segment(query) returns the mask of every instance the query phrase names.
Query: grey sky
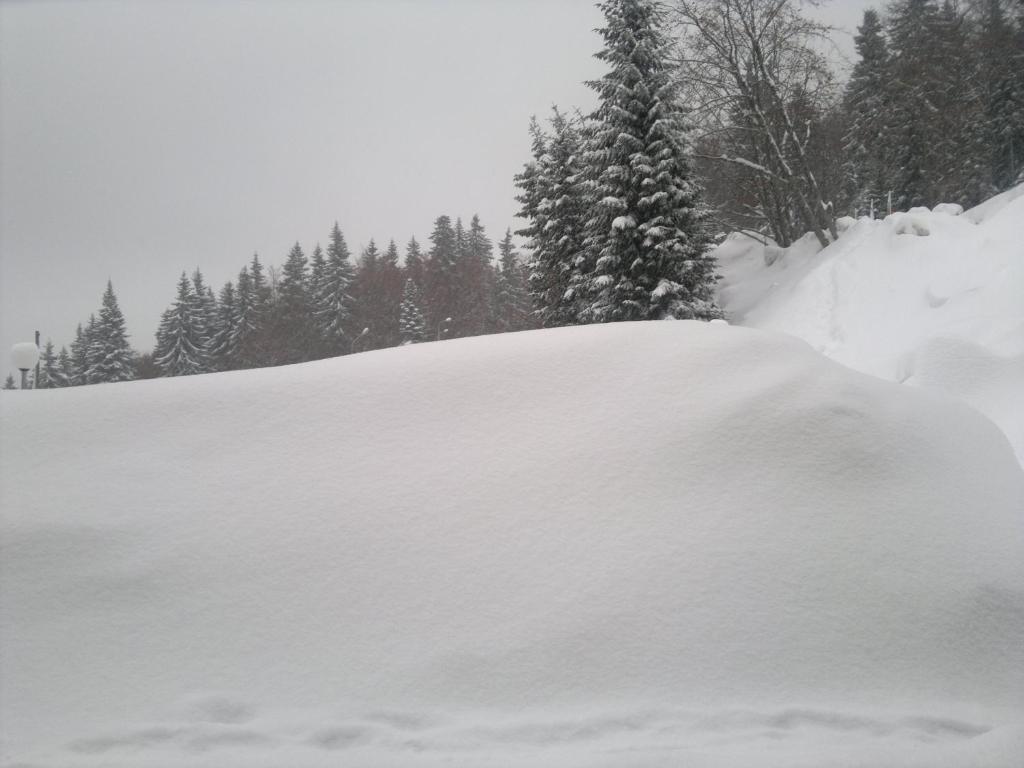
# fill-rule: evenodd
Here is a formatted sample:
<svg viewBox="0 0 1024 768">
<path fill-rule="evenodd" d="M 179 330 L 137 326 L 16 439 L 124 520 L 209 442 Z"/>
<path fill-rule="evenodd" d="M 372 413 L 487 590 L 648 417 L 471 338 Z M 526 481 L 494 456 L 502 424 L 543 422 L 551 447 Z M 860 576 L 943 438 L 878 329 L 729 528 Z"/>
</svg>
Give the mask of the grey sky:
<svg viewBox="0 0 1024 768">
<path fill-rule="evenodd" d="M 198 2 L 46 2 L 0 2 L 0 355 L 37 328 L 59 346 L 70 342 L 76 324 L 97 309 L 107 277 L 112 278 L 137 349 L 150 349 L 159 313 L 171 302 L 179 272 L 200 266 L 214 288 L 233 277 L 256 250 L 265 263 L 279 264 L 296 239 L 307 249 L 325 239 L 336 218 L 355 253 L 372 238 L 425 241 L 436 215 L 479 215 L 494 238 L 515 222 L 512 177 L 529 155 L 528 118 L 556 104 L 589 108 L 593 99 L 581 81 L 601 74 L 594 28 L 602 21 L 591 0 L 348 0 L 341 2 L 244 2 L 237 0 Z M 868 0 L 839 0 L 819 13 L 836 25 L 856 26 Z"/>
</svg>

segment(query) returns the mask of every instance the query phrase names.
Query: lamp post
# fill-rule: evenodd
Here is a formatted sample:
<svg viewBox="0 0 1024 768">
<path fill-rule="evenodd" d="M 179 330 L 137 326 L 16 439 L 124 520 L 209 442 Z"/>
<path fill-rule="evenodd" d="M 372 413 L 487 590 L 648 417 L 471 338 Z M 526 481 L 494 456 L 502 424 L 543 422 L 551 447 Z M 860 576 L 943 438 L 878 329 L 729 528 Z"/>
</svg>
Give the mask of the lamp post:
<svg viewBox="0 0 1024 768">
<path fill-rule="evenodd" d="M 21 389 L 27 389 L 27 374 L 29 370 L 35 366 L 39 359 L 39 348 L 34 342 L 22 342 L 14 345 L 12 349 L 12 361 L 15 367 L 19 369 L 21 373 Z"/>
<path fill-rule="evenodd" d="M 438 325 L 437 340 L 441 339 L 443 335 L 447 335 L 450 331 L 450 325 L 452 321 L 452 317 L 447 317 Z"/>
</svg>

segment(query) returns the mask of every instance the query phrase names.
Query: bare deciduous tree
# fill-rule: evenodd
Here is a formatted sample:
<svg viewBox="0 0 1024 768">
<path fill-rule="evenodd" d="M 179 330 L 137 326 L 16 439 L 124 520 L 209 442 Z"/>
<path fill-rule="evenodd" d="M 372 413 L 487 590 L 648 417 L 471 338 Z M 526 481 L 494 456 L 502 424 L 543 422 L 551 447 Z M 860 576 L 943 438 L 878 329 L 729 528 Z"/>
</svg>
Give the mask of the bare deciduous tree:
<svg viewBox="0 0 1024 768">
<path fill-rule="evenodd" d="M 697 145 L 709 148 L 705 156 L 733 167 L 729 179 L 744 186 L 732 196 L 743 209 L 734 212 L 769 231 L 780 245 L 787 245 L 803 231 L 811 230 L 824 246 L 836 237 L 834 205 L 819 178 L 821 151 L 815 151 L 817 115 L 823 114 L 833 95 L 833 78 L 821 49 L 827 42 L 829 29 L 803 16 L 800 0 L 671 0 L 680 36 L 680 75 L 695 107 L 693 118 L 705 133 Z"/>
</svg>

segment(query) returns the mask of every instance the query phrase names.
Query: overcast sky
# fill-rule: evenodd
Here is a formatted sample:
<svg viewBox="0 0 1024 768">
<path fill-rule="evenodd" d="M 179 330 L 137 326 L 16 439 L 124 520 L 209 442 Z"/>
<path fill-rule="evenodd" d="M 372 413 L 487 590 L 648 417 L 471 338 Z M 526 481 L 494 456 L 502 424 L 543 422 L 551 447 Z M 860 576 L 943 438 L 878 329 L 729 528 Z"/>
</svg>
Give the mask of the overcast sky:
<svg viewBox="0 0 1024 768">
<path fill-rule="evenodd" d="M 308 252 L 338 220 L 355 254 L 372 236 L 382 245 L 393 236 L 402 246 L 413 235 L 425 243 L 436 215 L 480 215 L 493 238 L 515 225 L 512 177 L 529 157 L 529 115 L 546 113 L 552 103 L 589 109 L 594 101 L 581 81 L 601 75 L 594 29 L 602 20 L 591 0 L 411 0 L 142 2 L 0 2 L 0 351 L 5 357 L 13 342 L 31 339 L 35 328 L 58 345 L 70 343 L 76 324 L 97 310 L 107 277 L 113 280 L 136 349 L 151 350 L 158 316 L 172 301 L 179 272 L 199 267 L 217 289 L 258 251 L 264 263 L 279 264 L 297 239 Z M 869 0 L 837 0 L 818 14 L 852 31 Z"/>
</svg>

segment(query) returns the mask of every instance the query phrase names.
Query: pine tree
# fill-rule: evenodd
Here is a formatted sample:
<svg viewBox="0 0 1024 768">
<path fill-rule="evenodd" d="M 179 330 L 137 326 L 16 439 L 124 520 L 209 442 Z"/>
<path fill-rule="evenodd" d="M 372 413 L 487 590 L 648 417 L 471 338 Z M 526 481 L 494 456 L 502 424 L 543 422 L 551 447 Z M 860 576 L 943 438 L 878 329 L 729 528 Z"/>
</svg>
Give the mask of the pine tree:
<svg viewBox="0 0 1024 768">
<path fill-rule="evenodd" d="M 72 363 L 71 357 L 66 347 L 62 346 L 57 358 L 57 362 L 58 371 L 55 386 L 63 388 L 72 385 L 74 371 Z"/>
<path fill-rule="evenodd" d="M 164 312 L 157 333 L 157 343 L 154 352 L 154 360 L 166 376 L 176 376 L 191 375 L 205 372 L 209 369 L 207 349 L 204 341 L 206 334 L 204 313 L 186 273 L 182 272 L 178 285 L 177 298 L 171 307 Z"/>
<path fill-rule="evenodd" d="M 102 305 L 90 338 L 89 351 L 89 382 L 94 383 L 126 381 L 134 379 L 133 353 L 127 340 L 126 323 L 109 280 L 102 299 Z"/>
<path fill-rule="evenodd" d="M 404 279 L 399 264 L 399 253 L 395 241 L 391 240 L 379 263 L 375 307 L 376 321 L 375 344 L 381 348 L 397 346 L 402 342 L 400 327 L 400 308 L 403 298 Z"/>
<path fill-rule="evenodd" d="M 347 245 L 337 222 L 331 232 L 323 278 L 320 289 L 315 298 L 315 317 L 320 336 L 325 342 L 327 354 L 339 355 L 348 352 L 346 341 L 352 314 L 353 299 L 351 295 L 354 272 Z"/>
<path fill-rule="evenodd" d="M 1017 35 L 1003 5 L 1003 0 L 985 0 L 975 46 L 979 62 L 979 78 L 982 85 L 983 117 L 980 131 L 982 144 L 986 149 L 986 180 L 991 191 L 997 192 L 1007 189 L 1014 184 L 1019 173 L 1024 171 L 1024 12 L 1021 17 L 1021 34 Z"/>
<path fill-rule="evenodd" d="M 261 366 L 263 361 L 262 342 L 264 317 L 253 279 L 248 267 L 244 267 L 239 273 L 235 295 L 235 323 L 227 344 L 233 352 L 233 368 L 251 368 Z"/>
<path fill-rule="evenodd" d="M 75 337 L 71 345 L 70 356 L 70 385 L 75 386 L 87 384 L 88 360 L 88 339 L 81 323 L 77 327 Z"/>
<path fill-rule="evenodd" d="M 59 387 L 61 376 L 57 356 L 54 350 L 54 345 L 48 338 L 40 355 L 40 374 L 38 379 L 35 383 L 35 388 L 46 389 Z"/>
<path fill-rule="evenodd" d="M 204 278 L 198 266 L 192 274 L 193 287 L 198 309 L 203 314 L 206 337 L 203 342 L 209 347 L 212 337 L 216 335 L 218 327 L 219 317 L 216 301 L 211 289 L 205 283 Z"/>
<path fill-rule="evenodd" d="M 589 83 L 600 99 L 586 143 L 586 172 L 594 205 L 584 241 L 590 268 L 581 285 L 583 304 L 577 320 L 588 322 L 673 318 L 711 319 L 722 315 L 714 302 L 715 264 L 705 223 L 707 215 L 701 201 L 702 189 L 693 178 L 683 110 L 679 102 L 669 55 L 670 44 L 654 0 L 607 0 L 599 4 L 607 23 L 600 31 L 606 46 L 596 56 L 611 68 L 601 80 Z"/>
<path fill-rule="evenodd" d="M 358 349 L 363 350 L 374 348 L 373 337 L 377 330 L 374 326 L 376 319 L 376 303 L 380 253 L 373 238 L 363 250 L 358 261 L 352 287 L 353 307 L 349 334 L 353 345 L 349 351 L 356 351 L 355 344 L 358 339 Z"/>
<path fill-rule="evenodd" d="M 589 206 L 582 176 L 582 139 L 578 125 L 555 108 L 551 119 L 552 135 L 545 135 L 535 118 L 530 123 L 534 159 L 515 180 L 520 192 L 516 199 L 523 205 L 518 217 L 528 220 L 528 226 L 518 231 L 518 235 L 526 238 L 530 251 L 529 288 L 539 324 L 545 328 L 577 323 L 579 309 L 577 293 L 586 265 L 583 243 Z"/>
<path fill-rule="evenodd" d="M 3 386 L 3 390 L 15 390 L 16 388 L 14 379 L 13 375 L 9 374 L 6 378 Z"/>
<path fill-rule="evenodd" d="M 933 148 L 934 133 L 931 124 L 938 112 L 936 95 L 940 87 L 933 66 L 946 66 L 936 60 L 935 34 L 938 11 L 932 0 L 899 0 L 890 7 L 890 35 L 893 59 L 892 74 L 893 99 L 891 140 L 894 152 L 891 159 L 894 175 L 893 186 L 894 208 L 905 210 L 911 207 L 925 205 L 931 200 L 935 186 Z"/>
<path fill-rule="evenodd" d="M 844 138 L 847 173 L 855 215 L 864 215 L 883 210 L 883 202 L 892 186 L 889 177 L 889 126 L 887 122 L 891 111 L 890 94 L 890 57 L 878 13 L 869 9 L 865 13 L 855 41 L 859 59 L 854 68 L 844 96 L 844 104 L 848 125 Z"/>
<path fill-rule="evenodd" d="M 492 300 L 494 288 L 494 276 L 492 264 L 493 246 L 477 214 L 473 214 L 468 231 L 463 231 L 460 220 L 455 227 L 457 251 L 456 276 L 458 302 L 454 311 L 453 336 L 467 336 L 484 334 L 492 330 L 493 311 Z"/>
<path fill-rule="evenodd" d="M 500 261 L 500 268 L 495 277 L 495 331 L 502 332 L 523 330 L 530 327 L 531 305 L 526 283 L 526 277 L 513 243 L 511 230 L 509 228 L 499 245 Z"/>
<path fill-rule="evenodd" d="M 400 332 L 402 344 L 410 344 L 422 342 L 426 339 L 426 328 L 425 319 L 421 306 L 420 290 L 411 277 L 406 279 L 403 291 L 403 297 L 400 309 Z"/>
<path fill-rule="evenodd" d="M 307 261 L 300 245 L 296 242 L 284 263 L 271 332 L 273 349 L 272 360 L 273 364 L 283 364 L 301 362 L 312 359 L 318 345 L 312 321 L 312 308 Z"/>
<path fill-rule="evenodd" d="M 86 344 L 85 349 L 85 361 L 83 383 L 88 384 L 99 383 L 96 373 L 96 368 L 102 357 L 102 348 L 98 341 L 98 324 L 94 313 L 88 320 L 84 334 Z"/>
<path fill-rule="evenodd" d="M 450 317 L 454 323 L 458 302 L 457 263 L 457 247 L 455 230 L 452 225 L 450 217 L 442 215 L 435 220 L 434 228 L 430 237 L 431 247 L 426 264 L 424 298 L 427 313 L 428 335 L 433 336 L 434 332 L 447 324 Z"/>
<path fill-rule="evenodd" d="M 229 281 L 221 289 L 217 303 L 218 315 L 216 322 L 216 330 L 209 341 L 209 354 L 212 369 L 220 371 L 231 370 L 237 366 L 239 312 L 236 299 L 236 294 L 233 284 Z"/>
<path fill-rule="evenodd" d="M 423 291 L 425 283 L 425 261 L 418 242 L 415 237 L 412 237 L 406 247 L 406 251 L 404 261 L 404 274 L 406 278 L 412 280 L 420 292 Z"/>
</svg>

